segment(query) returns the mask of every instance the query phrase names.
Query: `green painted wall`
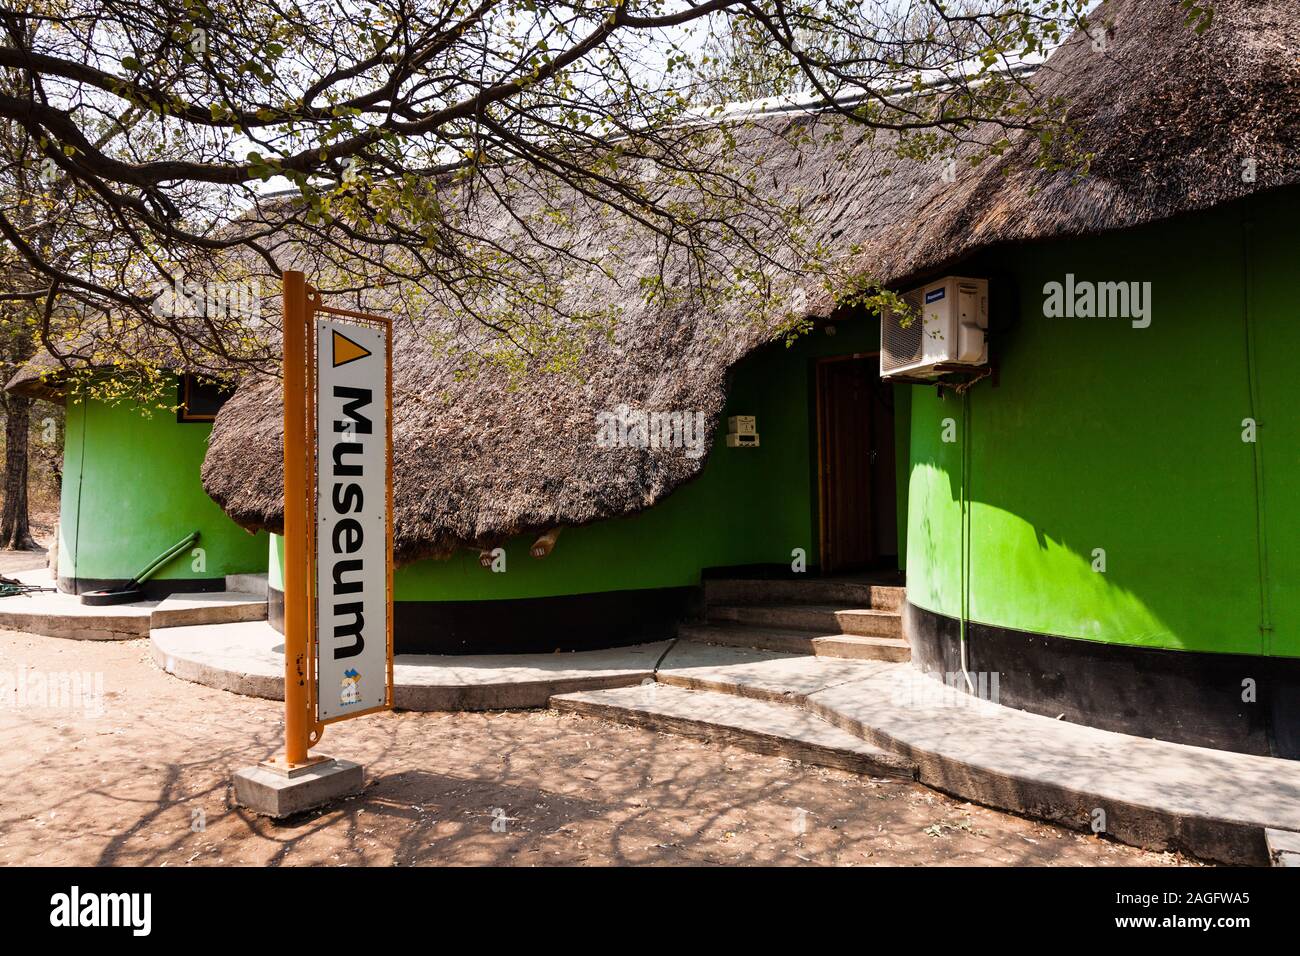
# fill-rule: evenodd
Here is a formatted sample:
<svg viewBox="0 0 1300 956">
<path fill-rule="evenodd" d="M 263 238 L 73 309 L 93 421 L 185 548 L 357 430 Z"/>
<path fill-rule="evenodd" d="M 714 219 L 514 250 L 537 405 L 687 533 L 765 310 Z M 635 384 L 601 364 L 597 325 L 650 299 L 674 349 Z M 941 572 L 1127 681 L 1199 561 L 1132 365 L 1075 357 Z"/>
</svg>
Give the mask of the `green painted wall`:
<svg viewBox="0 0 1300 956">
<path fill-rule="evenodd" d="M 993 352 L 1000 363 L 998 383 L 981 382 L 963 398 L 928 387 L 913 387 L 907 597 L 919 607 L 958 617 L 966 578 L 970 621 L 1094 641 L 1190 650 L 1300 656 L 1300 461 L 1300 426 L 1293 412 L 1294 359 L 1300 346 L 1294 287 L 1300 193 L 1293 190 L 1176 222 L 1082 241 L 1046 244 L 989 254 L 961 268 L 962 273 L 995 275 Z M 1094 281 L 1151 281 L 1153 308 L 1151 327 L 1136 330 L 1123 318 L 1043 318 L 1043 285 L 1067 274 Z M 965 576 L 962 567 L 962 498 L 967 501 L 969 557 Z M 1242 419 L 1259 421 L 1258 446 L 1242 441 Z M 1255 399 L 1248 353 L 1247 309 L 1254 338 Z M 1262 508 L 1256 492 L 1256 450 L 1262 456 Z M 1260 528 L 1267 560 L 1267 584 L 1261 589 Z M 1106 571 L 1093 571 L 1093 551 L 1105 549 Z M 957 442 L 942 441 L 946 419 L 956 425 Z M 961 493 L 965 450 L 966 494 Z"/>
<path fill-rule="evenodd" d="M 756 414 L 761 443 L 756 450 L 725 447 L 725 415 L 711 454 L 701 474 L 656 506 L 634 516 L 564 529 L 552 554 L 541 561 L 527 555 L 533 538 L 516 538 L 506 544 L 507 572 L 494 574 L 480 567 L 476 553 L 465 551 L 446 561 L 424 561 L 396 570 L 396 601 L 504 599 L 698 584 L 701 568 L 753 564 L 790 564 L 794 547 L 805 549 L 810 565 L 818 561 L 813 375 L 815 358 L 875 351 L 878 346 L 878 323 L 870 319 L 844 322 L 833 337 L 819 331 L 798 339 L 790 348 L 778 343 L 760 350 L 736 366 L 725 414 Z M 271 549 L 271 586 L 278 586 L 280 556 L 278 538 Z"/>
<path fill-rule="evenodd" d="M 159 410 L 150 414 L 131 403 L 108 404 L 100 401 L 68 399 L 60 525 L 59 577 L 126 580 L 191 531 L 199 530 L 207 568 L 201 571 L 193 569 L 194 557 L 185 551 L 155 574 L 156 579 L 211 578 L 266 570 L 267 536 L 251 535 L 232 522 L 202 490 L 199 474 L 211 426 L 204 423 L 177 424 L 174 412 Z"/>
</svg>

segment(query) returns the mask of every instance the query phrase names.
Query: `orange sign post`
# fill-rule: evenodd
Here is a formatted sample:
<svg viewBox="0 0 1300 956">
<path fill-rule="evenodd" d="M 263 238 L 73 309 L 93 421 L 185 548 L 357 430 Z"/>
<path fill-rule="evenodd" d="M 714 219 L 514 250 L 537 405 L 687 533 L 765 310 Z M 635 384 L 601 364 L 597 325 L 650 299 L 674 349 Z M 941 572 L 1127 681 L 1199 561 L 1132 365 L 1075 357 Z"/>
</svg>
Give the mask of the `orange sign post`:
<svg viewBox="0 0 1300 956">
<path fill-rule="evenodd" d="M 309 417 L 308 382 L 308 339 L 310 318 L 305 277 L 301 272 L 285 272 L 283 284 L 283 336 L 284 554 L 283 577 L 285 600 L 285 749 L 281 758 L 285 771 L 309 765 L 309 747 L 321 738 L 309 711 L 310 679 L 309 647 L 311 558 L 314 523 L 309 521 L 309 480 L 310 432 L 315 431 Z M 316 740 L 308 740 L 314 729 Z"/>
<path fill-rule="evenodd" d="M 284 548 L 285 745 L 282 754 L 235 775 L 236 802 L 270 816 L 283 817 L 361 790 L 364 775 L 359 764 L 309 753 L 322 739 L 325 724 L 392 707 L 392 548 L 391 323 L 382 317 L 326 306 L 301 272 L 287 271 L 283 274 Z M 327 544 L 322 555 L 317 537 Z"/>
</svg>

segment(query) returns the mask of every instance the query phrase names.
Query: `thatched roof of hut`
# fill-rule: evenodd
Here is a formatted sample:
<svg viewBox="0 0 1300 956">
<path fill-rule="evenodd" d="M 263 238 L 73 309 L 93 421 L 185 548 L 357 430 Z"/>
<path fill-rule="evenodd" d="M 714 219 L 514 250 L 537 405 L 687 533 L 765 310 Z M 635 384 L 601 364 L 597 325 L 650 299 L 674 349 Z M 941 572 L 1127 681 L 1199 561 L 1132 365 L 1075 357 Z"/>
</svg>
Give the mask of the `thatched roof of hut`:
<svg viewBox="0 0 1300 956">
<path fill-rule="evenodd" d="M 764 187 L 796 199 L 807 225 L 807 241 L 836 251 L 835 283 L 814 283 L 785 299 L 799 316 L 826 317 L 857 276 L 901 286 L 992 245 L 1103 233 L 1199 210 L 1300 180 L 1300 23 L 1293 0 L 1215 0 L 1213 24 L 1200 35 L 1185 23 L 1186 12 L 1176 0 L 1109 0 L 1092 17 L 1109 28 L 1102 51 L 1090 36 L 1075 36 L 1052 54 L 1031 79 L 1040 94 L 1067 100 L 1080 148 L 1093 156 L 1086 176 L 1041 168 L 1036 138 L 1014 136 L 1003 153 L 946 181 L 939 164 L 899 159 L 888 141 L 827 113 L 762 116 L 745 127 L 745 148 L 762 157 L 759 175 Z M 653 448 L 604 448 L 597 443 L 597 415 L 618 408 L 704 412 L 712 432 L 724 405 L 728 371 L 775 334 L 771 316 L 755 322 L 741 301 L 702 311 L 687 302 L 646 304 L 637 279 L 656 267 L 654 253 L 623 233 L 607 235 L 576 219 L 588 253 L 608 267 L 566 278 L 564 305 L 578 313 L 591 306 L 615 306 L 618 316 L 610 334 L 588 337 L 573 371 L 534 367 L 521 380 L 491 365 L 466 376 L 465 352 L 439 347 L 428 333 L 402 324 L 395 350 L 395 499 L 398 560 L 407 561 L 553 528 L 631 514 L 652 505 L 698 473 L 705 459 Z M 217 418 L 203 472 L 204 487 L 231 516 L 246 527 L 280 530 L 282 518 L 279 380 L 246 381 Z M 1253 161 L 1254 179 L 1241 175 L 1247 160 Z"/>
</svg>

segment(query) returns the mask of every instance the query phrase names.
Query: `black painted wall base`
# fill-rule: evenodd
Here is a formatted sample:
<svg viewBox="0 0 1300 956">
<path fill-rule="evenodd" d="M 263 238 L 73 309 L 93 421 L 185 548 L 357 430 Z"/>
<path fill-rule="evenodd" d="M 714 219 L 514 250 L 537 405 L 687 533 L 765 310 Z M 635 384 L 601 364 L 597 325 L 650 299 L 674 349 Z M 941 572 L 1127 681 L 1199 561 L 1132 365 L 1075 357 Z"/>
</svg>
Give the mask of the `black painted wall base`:
<svg viewBox="0 0 1300 956">
<path fill-rule="evenodd" d="M 225 590 L 225 577 L 190 579 L 158 579 L 145 581 L 140 587 L 146 600 L 160 600 L 173 594 L 192 593 L 201 593 Z M 129 579 L 113 579 L 71 578 L 60 576 L 57 582 L 58 591 L 71 594 L 80 594 L 92 591 L 119 588 L 127 584 Z"/>
<path fill-rule="evenodd" d="M 970 673 L 998 674 L 999 704 L 1038 714 L 1128 734 L 1245 753 L 1300 759 L 1300 659 L 1164 650 L 1100 643 L 1024 632 L 970 622 L 967 626 L 967 662 Z M 912 646 L 912 664 L 933 677 L 961 672 L 960 621 L 908 604 L 903 623 Z M 1249 682 L 1253 682 L 1254 702 L 1242 700 Z"/>
<path fill-rule="evenodd" d="M 870 575 L 875 583 L 905 585 L 905 572 L 898 570 L 896 557 L 887 557 L 880 560 L 879 567 L 874 570 L 864 569 L 854 572 L 834 572 L 824 575 L 819 564 L 811 564 L 802 572 L 795 572 L 788 563 L 770 563 L 708 567 L 701 570 L 701 578 L 705 580 L 724 579 L 763 580 L 805 580 L 817 578 L 840 579 L 855 575 Z"/>
<path fill-rule="evenodd" d="M 675 636 L 678 621 L 699 616 L 703 604 L 699 587 L 682 587 L 606 592 L 527 599 L 445 602 L 394 602 L 394 653 L 458 654 L 544 653 L 617 647 L 662 640 Z M 268 621 L 283 634 L 284 622 L 284 594 L 272 588 L 268 590 Z"/>
</svg>

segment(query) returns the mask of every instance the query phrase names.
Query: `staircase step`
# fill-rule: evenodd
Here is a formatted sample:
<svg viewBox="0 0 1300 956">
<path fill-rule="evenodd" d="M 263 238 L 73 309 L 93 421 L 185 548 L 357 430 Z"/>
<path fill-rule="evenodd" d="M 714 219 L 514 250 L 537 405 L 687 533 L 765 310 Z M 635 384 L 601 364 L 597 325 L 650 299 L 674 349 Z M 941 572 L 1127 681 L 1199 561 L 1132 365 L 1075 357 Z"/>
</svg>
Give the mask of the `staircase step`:
<svg viewBox="0 0 1300 956">
<path fill-rule="evenodd" d="M 552 696 L 549 703 L 555 709 L 734 746 L 757 753 L 798 760 L 808 764 L 875 776 L 915 778 L 916 766 L 910 760 L 876 747 L 796 707 L 705 691 L 689 690 L 661 683 L 649 682 L 637 686 Z"/>
<path fill-rule="evenodd" d="M 740 625 L 681 625 L 677 634 L 681 639 L 735 647 L 744 647 L 818 656 L 860 660 L 881 660 L 895 662 L 906 662 L 910 660 L 910 646 L 902 638 L 834 634 L 820 635 L 815 632 L 752 627 Z"/>
<path fill-rule="evenodd" d="M 871 608 L 900 612 L 905 599 L 905 587 L 870 583 L 865 581 L 831 578 L 809 578 L 805 579 L 705 579 L 704 584 L 705 600 L 708 605 L 722 605 L 790 603 L 805 604 L 812 603 Z"/>
<path fill-rule="evenodd" d="M 244 592 L 223 591 L 174 594 L 159 602 L 152 612 L 150 624 L 151 628 L 161 628 L 191 626 L 205 624 L 227 624 L 267 620 L 267 601 L 265 596 Z"/>
<path fill-rule="evenodd" d="M 879 637 L 902 638 L 902 616 L 896 612 L 873 608 L 856 608 L 833 605 L 817 605 L 769 604 L 765 605 L 721 605 L 708 607 L 707 616 L 710 623 L 727 622 L 767 628 L 812 631 L 822 634 L 842 634 Z"/>
</svg>

